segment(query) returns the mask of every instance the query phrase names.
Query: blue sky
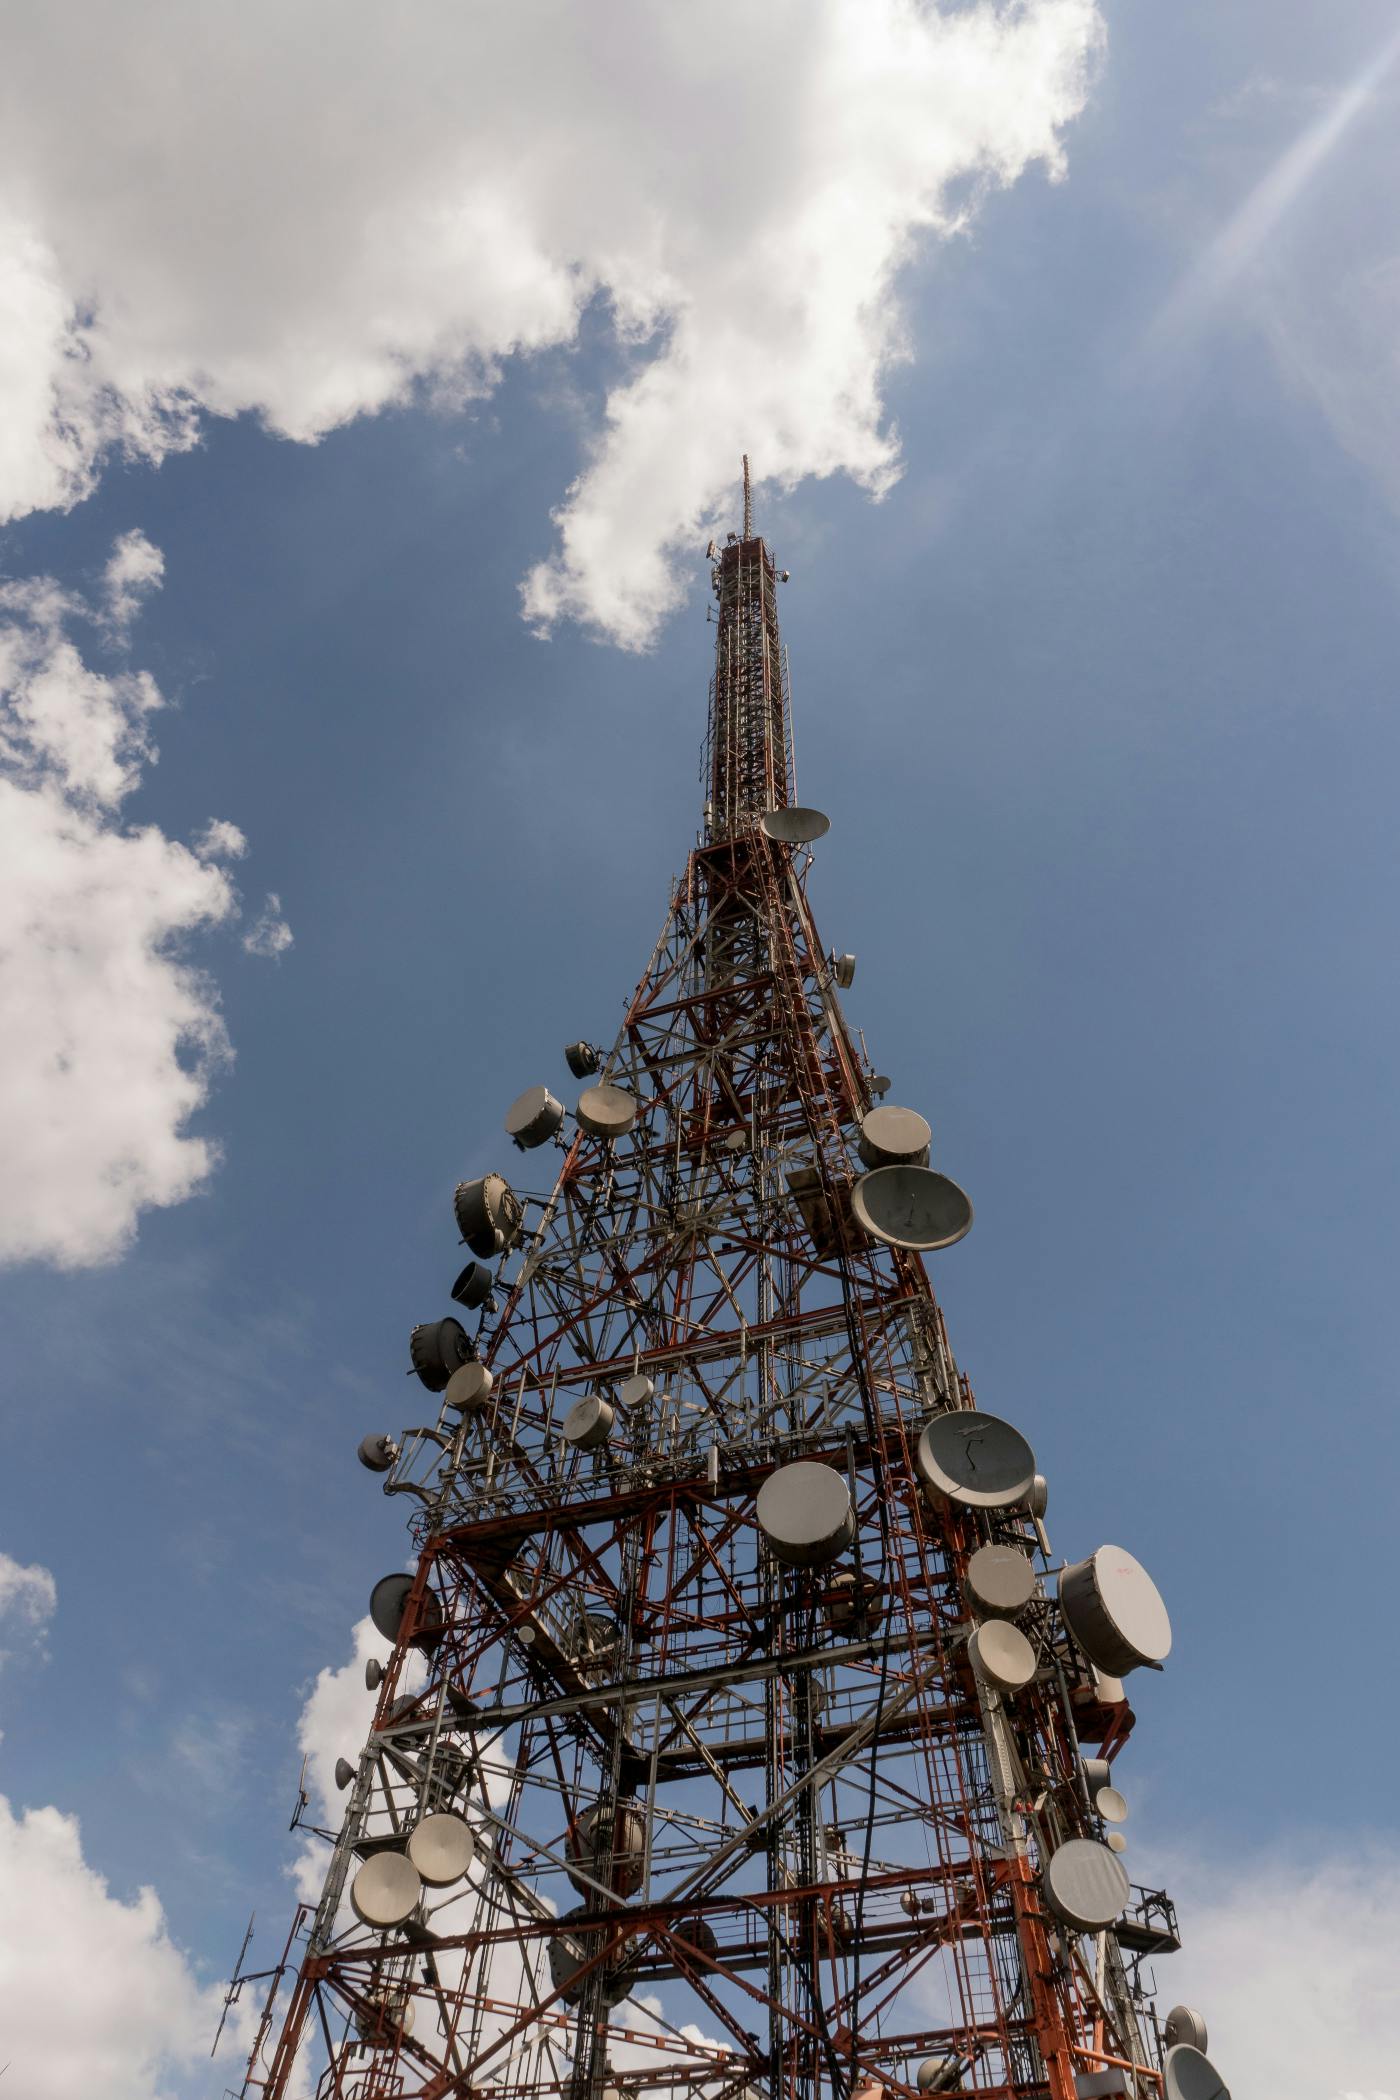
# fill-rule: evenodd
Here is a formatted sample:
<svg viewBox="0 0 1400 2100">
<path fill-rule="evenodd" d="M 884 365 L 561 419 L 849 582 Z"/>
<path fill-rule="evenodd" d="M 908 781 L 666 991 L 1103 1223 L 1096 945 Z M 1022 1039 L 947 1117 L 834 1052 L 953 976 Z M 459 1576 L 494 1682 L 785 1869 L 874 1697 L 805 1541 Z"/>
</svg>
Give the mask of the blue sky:
<svg viewBox="0 0 1400 2100">
<path fill-rule="evenodd" d="M 1395 31 L 1392 7 L 1105 9 L 1108 36 L 1082 113 L 1059 110 L 1066 179 L 1030 165 L 949 237 L 925 230 L 895 275 L 906 356 L 877 376 L 903 472 L 876 502 L 799 430 L 770 441 L 772 373 L 751 408 L 736 360 L 703 486 L 667 487 L 665 460 L 603 486 L 592 603 L 652 568 L 667 531 L 738 472 L 733 430 L 790 485 L 759 487 L 758 520 L 785 565 L 801 790 L 833 818 L 812 882 L 824 937 L 860 959 L 846 1009 L 978 1209 L 973 1235 L 936 1260 L 935 1283 L 981 1402 L 1025 1429 L 1051 1482 L 1050 1535 L 1067 1557 L 1119 1539 L 1157 1575 L 1177 1632 L 1168 1671 L 1135 1689 L 1133 1876 L 1181 1890 L 1189 1948 L 1237 2100 L 1378 2099 L 1400 2056 L 1397 1996 L 1342 1944 L 1276 1933 L 1288 1906 L 1375 1945 L 1395 1934 L 1392 1651 L 1397 980 L 1394 960 L 1400 431 L 1390 399 L 1400 344 L 1393 145 L 1400 67 L 1369 81 L 1340 131 L 1326 121 Z M 267 1958 L 289 1912 L 298 1716 L 317 1672 L 344 1664 L 373 1581 L 405 1553 L 400 1517 L 353 1461 L 360 1435 L 407 1420 L 406 1330 L 441 1311 L 454 1262 L 451 1185 L 502 1160 L 501 1112 L 528 1083 L 563 1084 L 562 1043 L 614 1030 L 694 831 L 710 640 L 702 529 L 676 558 L 681 597 L 638 650 L 564 615 L 544 640 L 521 618 L 519 584 L 556 544 L 551 518 L 599 439 L 603 396 L 664 356 L 666 338 L 621 342 L 601 293 L 563 342 L 508 356 L 474 401 L 389 403 L 310 444 L 269 433 L 250 402 L 159 462 L 98 453 L 83 501 L 34 484 L 0 539 L 0 569 L 92 597 L 117 537 L 139 530 L 165 563 L 125 642 L 75 622 L 90 667 L 148 670 L 167 699 L 139 785 L 109 822 L 188 841 L 214 817 L 240 827 L 243 916 L 190 937 L 235 1049 L 188 1126 L 221 1156 L 189 1199 L 146 1209 L 119 1259 L 65 1268 L 43 1251 L 0 1274 L 8 1359 L 3 1554 L 51 1573 L 58 1603 L 19 1591 L 0 1684 L 0 1786 L 15 1813 L 49 1806 L 81 1821 L 82 1857 L 122 1905 L 149 1883 L 196 1980 L 222 1973 L 254 1906 Z M 181 1971 L 183 2026 L 131 2037 L 111 2092 L 222 2092 L 219 2069 L 168 2070 L 205 2030 Z M 274 957 L 242 947 L 270 892 L 294 942 Z M 883 472 L 859 429 L 838 465 Z M 38 2100 L 90 2089 L 52 2066 Z M 1299 2006 L 1293 2039 L 1274 2034 L 1280 1992 Z M 23 1249 L 25 1189 L 12 1186 L 11 1244 Z"/>
</svg>

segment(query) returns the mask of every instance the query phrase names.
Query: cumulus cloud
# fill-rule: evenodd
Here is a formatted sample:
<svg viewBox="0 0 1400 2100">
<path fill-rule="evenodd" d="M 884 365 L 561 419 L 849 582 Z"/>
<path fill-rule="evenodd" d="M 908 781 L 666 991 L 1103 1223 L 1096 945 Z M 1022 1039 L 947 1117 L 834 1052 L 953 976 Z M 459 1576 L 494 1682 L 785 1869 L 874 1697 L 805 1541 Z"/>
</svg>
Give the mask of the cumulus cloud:
<svg viewBox="0 0 1400 2100">
<path fill-rule="evenodd" d="M 102 2093 L 104 2100 L 172 2100 L 189 2092 L 189 2074 L 207 2051 L 217 2020 L 220 1989 L 201 1989 L 184 1954 L 171 1941 L 156 1893 L 144 1887 L 128 1903 L 118 1899 L 84 1859 L 78 1822 L 49 1806 L 18 1813 L 0 1796 L 0 1881 L 7 1896 L 0 1921 L 0 2054 L 8 2061 L 7 2081 L 26 2100 L 76 2100 L 77 2095 Z"/>
<path fill-rule="evenodd" d="M 1400 1849 L 1393 1838 L 1320 1843 L 1281 1833 L 1274 1848 L 1249 1857 L 1180 1867 L 1172 1879 L 1182 1918 L 1184 1950 L 1156 1966 L 1164 2006 L 1177 2001 L 1196 2005 L 1208 2018 L 1211 2057 L 1237 2100 L 1400 2100 L 1400 1982 L 1394 1955 L 1400 1940 Z"/>
<path fill-rule="evenodd" d="M 944 8 L 911 0 L 717 0 L 702 19 L 630 0 L 601 12 L 527 0 L 506 9 L 428 5 L 387 17 L 361 0 L 288 9 L 264 0 L 202 16 L 195 35 L 180 0 L 149 0 L 137 13 L 66 0 L 25 14 L 0 79 L 0 395 L 0 511 L 11 516 L 80 499 L 113 449 L 154 460 L 196 442 L 203 416 L 253 413 L 280 436 L 310 442 L 355 417 L 425 394 L 455 405 L 491 390 L 507 357 L 573 342 L 586 307 L 607 309 L 630 367 L 586 432 L 587 463 L 556 514 L 557 548 L 527 579 L 524 606 L 537 624 L 572 615 L 628 645 L 645 644 L 677 591 L 668 553 L 697 534 L 747 449 L 776 481 L 845 472 L 876 493 L 897 473 L 897 441 L 883 413 L 884 378 L 907 349 L 895 285 L 922 241 L 965 228 L 982 196 L 1036 165 L 1060 172 L 1063 131 L 1083 106 L 1103 28 L 1094 0 L 981 0 Z"/>
<path fill-rule="evenodd" d="M 120 810 L 155 755 L 149 729 L 163 697 L 147 672 L 93 668 L 72 637 L 85 620 L 98 636 L 109 617 L 125 624 L 160 572 L 159 553 L 137 532 L 119 540 L 107 573 L 108 616 L 43 578 L 0 586 L 0 1143 L 7 1169 L 0 1187 L 0 1262 L 39 1258 L 74 1268 L 114 1259 L 130 1243 L 143 1209 L 180 1202 L 203 1184 L 218 1156 L 212 1141 L 187 1129 L 229 1051 L 215 986 L 183 953 L 188 937 L 236 918 L 238 897 L 226 873 L 207 858 L 210 840 L 226 854 L 243 838 L 231 824 L 211 824 L 197 853 L 151 825 L 124 827 Z"/>
</svg>

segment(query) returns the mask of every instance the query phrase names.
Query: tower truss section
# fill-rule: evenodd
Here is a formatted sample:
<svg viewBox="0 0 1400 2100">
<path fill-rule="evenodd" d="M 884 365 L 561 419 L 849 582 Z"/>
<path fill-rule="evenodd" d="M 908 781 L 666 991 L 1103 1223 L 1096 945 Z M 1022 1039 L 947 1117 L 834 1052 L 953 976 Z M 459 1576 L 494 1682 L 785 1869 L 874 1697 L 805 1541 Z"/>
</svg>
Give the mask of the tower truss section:
<svg viewBox="0 0 1400 2100">
<path fill-rule="evenodd" d="M 1134 1727 L 1123 1678 L 1166 1657 L 1171 1632 L 1151 1578 L 1123 1548 L 1104 1546 L 1052 1579 L 1044 1481 L 1021 1431 L 981 1406 L 955 1360 L 925 1261 L 968 1231 L 972 1207 L 931 1161 L 929 1124 L 888 1099 L 841 1007 L 854 960 L 824 953 L 807 892 L 823 816 L 797 805 L 776 567 L 751 526 L 746 462 L 744 531 L 710 552 L 719 626 L 705 755 L 705 819 L 615 1043 L 569 1046 L 576 1107 L 536 1086 L 507 1112 L 502 1171 L 460 1183 L 451 1207 L 469 1259 L 452 1288 L 457 1312 L 415 1328 L 410 1350 L 427 1402 L 420 1426 L 365 1437 L 361 1459 L 410 1504 L 416 1566 L 377 1585 L 371 1609 L 391 1645 L 367 1742 L 342 1761 L 346 1814 L 266 2006 L 242 2092 L 274 2100 L 307 2089 L 321 2100 L 669 2100 L 874 2100 L 959 2092 L 1003 2100 L 1222 2096 L 1197 2014 L 1178 2006 L 1163 2025 L 1141 1983 L 1143 1958 L 1177 1944 L 1171 1903 L 1131 1884 L 1123 1863 L 1117 1759 Z"/>
</svg>

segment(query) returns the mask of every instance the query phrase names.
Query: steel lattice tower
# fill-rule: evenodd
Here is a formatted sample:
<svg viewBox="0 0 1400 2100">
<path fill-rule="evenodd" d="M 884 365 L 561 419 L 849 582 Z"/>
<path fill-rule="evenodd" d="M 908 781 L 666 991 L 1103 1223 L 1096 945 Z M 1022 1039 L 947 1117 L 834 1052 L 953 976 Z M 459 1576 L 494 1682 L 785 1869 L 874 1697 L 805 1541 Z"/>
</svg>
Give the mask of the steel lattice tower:
<svg viewBox="0 0 1400 2100">
<path fill-rule="evenodd" d="M 506 2100 L 601 2100 L 606 2093 L 798 2100 L 957 2091 L 1022 2100 L 1162 2092 L 1164 2038 L 1140 1981 L 1141 1956 L 1176 1945 L 1167 1898 L 1131 1887 L 1110 1841 L 1123 1806 L 1107 1768 L 1134 1725 L 1117 1671 L 1159 1660 L 1170 1640 L 1159 1599 L 1132 1557 L 1106 1547 L 1050 1586 L 1043 1484 L 1018 1433 L 980 1410 L 954 1360 L 921 1251 L 961 1236 L 972 1216 L 960 1191 L 927 1168 L 927 1126 L 888 1106 L 837 998 L 850 968 L 822 951 L 806 890 L 820 817 L 798 809 L 774 561 L 752 529 L 746 460 L 744 531 L 710 553 L 718 613 L 705 762 L 705 820 L 618 1038 L 606 1054 L 571 1045 L 570 1066 L 589 1083 L 572 1118 L 539 1087 L 506 1120 L 532 1164 L 554 1155 L 552 1185 L 530 1194 L 493 1175 L 458 1187 L 456 1217 L 474 1258 L 453 1288 L 466 1317 L 415 1329 L 412 1360 L 438 1409 L 424 1426 L 364 1441 L 362 1459 L 412 1502 L 417 1571 L 381 1582 L 372 1609 L 395 1643 L 359 1763 L 340 1767 L 348 1798 L 319 1904 L 297 1914 L 242 2089 L 275 2100 L 306 2079 L 320 2100 L 433 2100 L 488 2092 Z M 1224 2087 L 1173 2082 L 1204 2037 L 1181 2008 L 1167 2022 L 1166 2093 L 1204 2100 Z"/>
</svg>

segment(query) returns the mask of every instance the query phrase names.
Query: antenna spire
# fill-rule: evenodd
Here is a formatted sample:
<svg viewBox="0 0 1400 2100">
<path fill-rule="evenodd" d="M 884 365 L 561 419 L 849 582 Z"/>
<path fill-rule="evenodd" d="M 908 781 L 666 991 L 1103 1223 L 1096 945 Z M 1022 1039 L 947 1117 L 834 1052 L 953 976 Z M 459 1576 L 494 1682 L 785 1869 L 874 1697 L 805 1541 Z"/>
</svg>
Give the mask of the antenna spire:
<svg viewBox="0 0 1400 2100">
<path fill-rule="evenodd" d="M 745 453 L 742 457 L 743 479 L 743 525 L 742 538 L 746 541 L 752 537 L 752 498 L 749 456 Z"/>
</svg>

